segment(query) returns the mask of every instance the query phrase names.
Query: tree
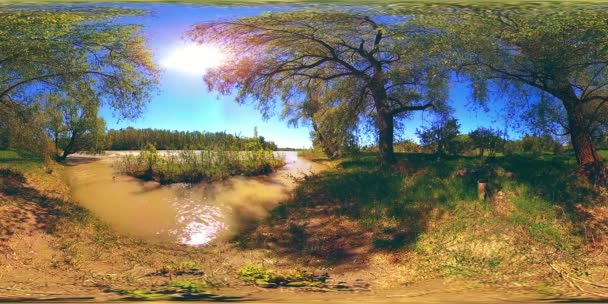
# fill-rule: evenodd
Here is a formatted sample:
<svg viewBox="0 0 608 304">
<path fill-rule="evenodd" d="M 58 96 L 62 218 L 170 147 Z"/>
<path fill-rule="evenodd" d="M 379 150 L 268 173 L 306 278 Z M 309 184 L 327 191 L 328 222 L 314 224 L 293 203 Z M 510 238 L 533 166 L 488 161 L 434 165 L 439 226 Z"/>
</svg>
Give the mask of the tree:
<svg viewBox="0 0 608 304">
<path fill-rule="evenodd" d="M 58 157 L 64 161 L 68 155 L 81 151 L 91 151 L 98 152 L 104 149 L 105 123 L 103 118 L 98 117 L 98 100 L 94 99 L 92 92 L 80 91 L 76 92 L 72 91 L 71 95 L 63 96 L 59 94 L 48 95 L 47 99 L 45 112 L 48 120 L 46 125 L 50 136 L 54 141 L 56 150 L 63 153 Z"/>
<path fill-rule="evenodd" d="M 255 100 L 264 117 L 268 117 L 277 101 L 283 104 L 282 118 L 288 118 L 293 125 L 300 120 L 312 121 L 320 130 L 325 125 L 333 125 L 334 130 L 351 130 L 363 119 L 371 119 L 376 130 L 381 158 L 387 164 L 395 162 L 393 147 L 395 119 L 403 118 L 413 111 L 429 109 L 441 110 L 447 95 L 447 79 L 441 59 L 427 33 L 409 24 L 405 19 L 391 20 L 345 11 L 317 12 L 312 11 L 298 11 L 266 14 L 258 17 L 244 18 L 233 21 L 210 22 L 196 25 L 188 34 L 193 40 L 202 43 L 215 43 L 235 54 L 230 61 L 216 69 L 209 71 L 203 78 L 210 89 L 227 94 L 237 91 L 237 102 Z M 321 143 L 328 141 L 328 137 L 315 130 Z M 342 118 L 329 124 L 330 116 Z"/>
<path fill-rule="evenodd" d="M 432 147 L 438 154 L 443 155 L 447 153 L 450 154 L 455 154 L 459 153 L 457 145 L 452 144 L 459 134 L 460 125 L 456 119 L 451 118 L 449 119 L 441 119 L 430 127 L 424 130 L 417 130 L 417 134 L 419 137 L 421 144 L 426 147 Z"/>
<path fill-rule="evenodd" d="M 20 8 L 3 8 L 0 15 L 0 103 L 5 109 L 9 108 L 17 116 L 17 108 L 27 108 L 34 111 L 47 94 L 66 94 L 66 88 L 80 87 L 85 91 L 94 93 L 98 106 L 104 104 L 115 110 L 122 118 L 133 118 L 139 116 L 150 97 L 153 89 L 157 83 L 158 73 L 144 39 L 140 32 L 139 26 L 114 22 L 115 17 L 136 15 L 138 11 L 112 8 L 50 8 L 33 10 Z M 22 120 L 24 126 L 30 125 L 30 121 Z"/>
<path fill-rule="evenodd" d="M 501 137 L 500 131 L 489 128 L 480 127 L 475 130 L 471 131 L 468 135 L 472 142 L 474 148 L 479 149 L 479 154 L 482 158 L 484 156 L 484 152 L 487 150 L 489 155 L 493 156 L 503 141 Z"/>
<path fill-rule="evenodd" d="M 485 100 L 488 80 L 508 86 L 519 86 L 529 93 L 547 94 L 559 100 L 563 111 L 565 131 L 569 133 L 579 167 L 579 173 L 588 178 L 591 182 L 606 185 L 608 181 L 605 167 L 601 158 L 595 149 L 589 125 L 593 117 L 608 105 L 608 26 L 605 21 L 608 17 L 608 12 L 602 9 L 580 9 L 578 10 L 550 10 L 530 14 L 520 10 L 478 10 L 460 11 L 458 15 L 448 14 L 434 17 L 430 22 L 442 30 L 455 51 L 456 58 L 461 61 L 462 71 L 469 73 L 474 82 L 478 97 Z M 596 104 L 589 114 L 589 104 Z"/>
</svg>

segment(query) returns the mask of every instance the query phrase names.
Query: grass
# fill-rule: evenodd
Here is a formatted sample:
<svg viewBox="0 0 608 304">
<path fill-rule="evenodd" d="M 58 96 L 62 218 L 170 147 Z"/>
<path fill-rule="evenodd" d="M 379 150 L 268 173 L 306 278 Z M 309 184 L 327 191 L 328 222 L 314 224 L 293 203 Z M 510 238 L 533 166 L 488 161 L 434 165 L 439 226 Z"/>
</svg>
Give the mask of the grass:
<svg viewBox="0 0 608 304">
<path fill-rule="evenodd" d="M 116 164 L 118 171 L 124 174 L 147 180 L 154 180 L 164 184 L 184 182 L 193 183 L 204 181 L 214 181 L 237 175 L 251 176 L 268 174 L 285 165 L 285 161 L 283 157 L 275 155 L 272 151 L 267 150 L 249 151 L 227 151 L 223 150 L 209 151 L 180 151 L 175 154 L 160 155 L 152 145 L 136 156 L 128 155 L 121 158 Z"/>
<path fill-rule="evenodd" d="M 277 287 L 281 286 L 288 287 L 312 287 L 316 288 L 325 287 L 325 284 L 328 277 L 326 274 L 320 275 L 315 275 L 305 271 L 293 270 L 283 273 L 268 269 L 262 266 L 256 265 L 246 265 L 238 270 L 239 278 L 244 281 L 244 282 L 264 287 Z"/>
<path fill-rule="evenodd" d="M 44 162 L 42 158 L 31 156 L 23 155 L 15 151 L 9 150 L 0 150 L 0 167 L 11 168 L 19 170 L 23 172 L 34 172 L 40 170 L 44 168 Z"/>
<path fill-rule="evenodd" d="M 342 160 L 336 169 L 323 172 L 305 181 L 297 188 L 293 199 L 273 210 L 270 218 L 258 228 L 240 239 L 244 246 L 254 247 L 271 245 L 275 251 L 284 254 L 311 258 L 322 263 L 342 263 L 352 257 L 361 263 L 373 254 L 383 252 L 406 254 L 411 268 L 421 278 L 438 275 L 469 277 L 515 275 L 526 272 L 547 274 L 547 263 L 562 261 L 579 268 L 581 250 L 589 240 L 585 239 L 581 220 L 573 207 L 575 197 L 581 197 L 580 189 L 570 186 L 575 163 L 572 155 L 535 157 L 524 155 L 516 155 L 482 159 L 477 157 L 452 157 L 439 160 L 434 155 L 420 154 L 399 154 L 398 164 L 389 168 L 380 166 L 376 154 L 362 154 L 361 156 Z M 477 183 L 480 179 L 488 182 L 489 200 L 479 200 L 477 196 Z"/>
<path fill-rule="evenodd" d="M 320 149 L 316 148 L 311 148 L 313 149 L 299 150 L 297 153 L 298 156 L 305 159 L 313 161 L 325 160 L 329 160 L 326 154 Z"/>
</svg>

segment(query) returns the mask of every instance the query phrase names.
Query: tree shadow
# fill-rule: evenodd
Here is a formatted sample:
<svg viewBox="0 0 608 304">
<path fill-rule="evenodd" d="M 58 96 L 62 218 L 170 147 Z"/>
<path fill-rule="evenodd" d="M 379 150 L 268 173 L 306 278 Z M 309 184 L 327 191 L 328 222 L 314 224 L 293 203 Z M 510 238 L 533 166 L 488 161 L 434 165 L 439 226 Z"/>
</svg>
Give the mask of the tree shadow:
<svg viewBox="0 0 608 304">
<path fill-rule="evenodd" d="M 16 206 L 5 207 L 4 211 L 9 213 L 11 216 L 4 216 L 1 224 L 0 222 L 0 242 L 6 241 L 13 235 L 18 232 L 40 230 L 52 234 L 57 231 L 63 220 L 67 219 L 76 221 L 85 222 L 88 217 L 87 211 L 83 208 L 75 204 L 57 198 L 51 197 L 29 186 L 25 177 L 21 172 L 9 169 L 0 169 L 0 179 L 2 179 L 2 183 L 0 183 L 0 194 L 11 197 L 19 198 L 15 200 Z"/>
<path fill-rule="evenodd" d="M 321 263 L 338 264 L 347 262 L 355 258 L 359 262 L 365 262 L 371 252 L 401 249 L 414 245 L 420 235 L 425 229 L 434 203 L 426 200 L 428 189 L 436 185 L 424 185 L 425 181 L 414 180 L 412 185 L 404 186 L 404 173 L 392 168 L 381 166 L 376 156 L 362 155 L 361 157 L 342 162 L 338 170 L 331 170 L 314 175 L 298 185 L 289 201 L 284 202 L 271 211 L 270 218 L 256 227 L 242 233 L 237 239 L 241 246 L 255 248 L 269 248 L 280 254 L 296 256 Z M 400 165 L 407 168 L 407 174 L 414 174 L 421 170 L 416 158 L 427 158 L 427 155 L 416 155 L 413 160 L 401 160 Z M 446 201 L 449 195 L 442 196 Z"/>
<path fill-rule="evenodd" d="M 478 201 L 478 182 L 483 181 L 488 184 L 489 199 L 509 184 L 522 185 L 534 194 L 529 197 L 538 196 L 552 204 L 559 205 L 571 200 L 572 190 L 568 182 L 573 168 L 569 155 L 546 158 L 537 158 L 519 155 L 491 158 L 456 156 L 444 156 L 440 158 L 430 154 L 398 154 L 398 164 L 389 167 L 381 165 L 377 155 L 363 154 L 357 157 L 343 161 L 336 170 L 329 170 L 315 175 L 300 183 L 290 198 L 271 211 L 271 216 L 265 221 L 238 236 L 236 240 L 242 246 L 248 248 L 266 248 L 283 255 L 300 257 L 321 263 L 340 264 L 355 258 L 359 262 L 365 262 L 370 253 L 386 250 L 390 251 L 411 248 L 416 244 L 420 235 L 429 229 L 429 224 L 446 212 L 450 212 L 461 201 Z"/>
</svg>

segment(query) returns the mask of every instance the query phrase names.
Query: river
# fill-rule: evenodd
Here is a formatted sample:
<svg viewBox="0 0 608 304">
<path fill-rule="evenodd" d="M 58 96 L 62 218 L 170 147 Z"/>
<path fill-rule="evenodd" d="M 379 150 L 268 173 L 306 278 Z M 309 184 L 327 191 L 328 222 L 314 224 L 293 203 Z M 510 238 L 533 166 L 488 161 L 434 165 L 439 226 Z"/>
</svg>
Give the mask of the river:
<svg viewBox="0 0 608 304">
<path fill-rule="evenodd" d="M 232 236 L 253 223 L 267 216 L 269 211 L 281 202 L 287 200 L 295 185 L 294 176 L 300 176 L 304 173 L 317 172 L 323 169 L 322 165 L 299 158 L 296 151 L 276 152 L 283 154 L 287 163 L 285 167 L 268 176 L 248 177 L 232 177 L 224 181 L 211 183 L 161 185 L 156 182 L 145 182 L 132 177 L 118 175 L 112 167 L 113 162 L 122 155 L 135 152 L 131 151 L 107 151 L 104 156 L 96 157 L 81 155 L 73 155 L 68 160 L 69 167 L 67 174 L 73 198 L 101 219 L 119 231 L 149 240 L 163 242 L 174 242 L 189 245 L 204 245 L 215 239 Z"/>
</svg>

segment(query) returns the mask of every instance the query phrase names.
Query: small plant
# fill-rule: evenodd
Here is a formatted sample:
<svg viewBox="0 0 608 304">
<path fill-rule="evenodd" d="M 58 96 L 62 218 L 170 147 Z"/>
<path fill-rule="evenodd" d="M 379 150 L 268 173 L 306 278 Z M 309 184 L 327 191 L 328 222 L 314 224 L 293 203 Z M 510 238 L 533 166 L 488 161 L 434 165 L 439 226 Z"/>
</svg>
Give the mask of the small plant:
<svg viewBox="0 0 608 304">
<path fill-rule="evenodd" d="M 240 279 L 246 282 L 251 283 L 257 284 L 262 283 L 276 283 L 277 277 L 272 271 L 260 266 L 250 265 L 241 268 L 238 272 Z"/>
<path fill-rule="evenodd" d="M 181 292 L 190 294 L 203 293 L 206 291 L 207 286 L 205 282 L 197 281 L 172 281 L 168 283 L 167 282 L 167 286 L 176 288 Z"/>
<path fill-rule="evenodd" d="M 159 272 L 160 274 L 179 275 L 203 275 L 204 273 L 201 265 L 193 261 L 183 261 L 181 262 L 173 262 L 169 264 L 163 266 Z"/>
<path fill-rule="evenodd" d="M 295 270 L 284 273 L 279 273 L 261 266 L 251 265 L 243 267 L 238 271 L 240 279 L 248 283 L 251 283 L 263 287 L 276 287 L 280 286 L 291 287 L 324 287 L 326 281 L 329 277 L 327 274 L 317 275 L 303 271 Z"/>
</svg>

